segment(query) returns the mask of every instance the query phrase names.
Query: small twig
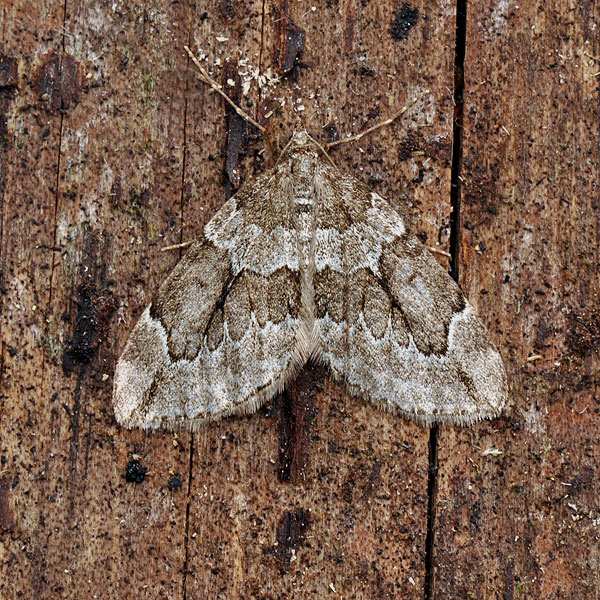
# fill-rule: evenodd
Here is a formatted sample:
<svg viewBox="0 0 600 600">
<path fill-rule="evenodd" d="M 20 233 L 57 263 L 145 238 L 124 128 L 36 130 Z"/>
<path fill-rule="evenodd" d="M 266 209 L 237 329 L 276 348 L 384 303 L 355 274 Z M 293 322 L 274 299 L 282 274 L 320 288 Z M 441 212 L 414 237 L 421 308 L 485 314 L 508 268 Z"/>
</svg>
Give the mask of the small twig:
<svg viewBox="0 0 600 600">
<path fill-rule="evenodd" d="M 450 253 L 441 249 L 429 246 L 426 246 L 429 251 L 433 253 L 439 254 L 444 256 L 450 258 L 452 257 Z"/>
<path fill-rule="evenodd" d="M 200 72 L 203 78 L 203 82 L 210 86 L 212 89 L 222 96 L 225 101 L 232 107 L 239 116 L 249 122 L 255 127 L 264 135 L 266 134 L 266 129 L 255 120 L 246 112 L 237 105 L 228 95 L 224 93 L 219 85 L 212 79 L 208 73 L 202 66 L 195 56 L 191 51 L 188 46 L 184 46 L 184 48 L 197 68 Z"/>
<path fill-rule="evenodd" d="M 600 56 L 597 57 L 591 54 L 586 51 L 584 51 L 583 54 L 588 57 L 594 60 L 595 61 L 600 62 Z"/>
<path fill-rule="evenodd" d="M 168 246 L 161 249 L 162 252 L 170 251 L 187 247 L 194 243 L 193 239 L 192 241 L 188 241 L 173 245 Z"/>
<path fill-rule="evenodd" d="M 526 358 L 526 362 L 533 362 L 543 358 L 543 356 L 538 354 L 534 354 L 534 355 L 529 356 Z"/>
</svg>

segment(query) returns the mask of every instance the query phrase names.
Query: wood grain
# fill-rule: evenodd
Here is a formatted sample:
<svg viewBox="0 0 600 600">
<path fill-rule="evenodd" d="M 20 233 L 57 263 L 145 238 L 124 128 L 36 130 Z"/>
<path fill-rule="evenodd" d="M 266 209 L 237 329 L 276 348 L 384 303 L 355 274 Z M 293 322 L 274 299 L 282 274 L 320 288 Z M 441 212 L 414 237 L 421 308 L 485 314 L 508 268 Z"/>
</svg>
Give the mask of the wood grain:
<svg viewBox="0 0 600 600">
<path fill-rule="evenodd" d="M 358 132 L 384 118 L 426 87 L 433 91 L 423 111 L 412 111 L 400 122 L 332 152 L 333 161 L 411 214 L 413 228 L 427 244 L 449 250 L 455 73 L 456 5 L 437 2 L 236 2 L 230 1 L 101 3 L 0 1 L 0 403 L 0 598 L 276 598 L 453 598 L 598 597 L 597 495 L 598 295 L 598 83 L 598 5 L 556 5 L 551 13 L 528 4 L 470 6 L 466 22 L 465 95 L 460 168 L 459 278 L 505 356 L 511 379 L 512 408 L 505 418 L 469 429 L 441 428 L 435 486 L 429 488 L 429 431 L 350 397 L 318 370 L 305 370 L 294 388 L 251 417 L 226 419 L 195 434 L 146 434 L 117 427 L 111 407 L 112 371 L 134 322 L 179 256 L 160 248 L 194 238 L 239 183 L 265 168 L 269 158 L 261 139 L 226 113 L 222 101 L 199 81 L 182 47 L 207 55 L 204 64 L 268 130 L 272 140 L 283 144 L 299 118 L 304 126 L 323 140 Z M 251 67 L 282 77 L 272 85 L 243 87 Z M 131 460 L 149 471 L 136 484 L 125 477 Z"/>
<path fill-rule="evenodd" d="M 600 592 L 598 530 L 598 466 L 599 319 L 599 205 L 598 184 L 600 173 L 598 101 L 599 43 L 598 4 L 588 3 L 574 8 L 560 2 L 549 12 L 532 3 L 519 3 L 519 7 L 475 4 L 468 6 L 463 135 L 460 278 L 462 286 L 500 342 L 511 382 L 512 409 L 508 417 L 466 430 L 443 428 L 440 440 L 435 557 L 437 598 L 596 598 Z"/>
</svg>

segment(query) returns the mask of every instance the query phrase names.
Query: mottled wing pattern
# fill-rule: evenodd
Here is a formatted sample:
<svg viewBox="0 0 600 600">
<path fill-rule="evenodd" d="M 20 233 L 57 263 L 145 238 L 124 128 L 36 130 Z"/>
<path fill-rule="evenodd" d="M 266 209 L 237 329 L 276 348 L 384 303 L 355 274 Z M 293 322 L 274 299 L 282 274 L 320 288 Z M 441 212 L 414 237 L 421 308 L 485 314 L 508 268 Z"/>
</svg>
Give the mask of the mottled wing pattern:
<svg viewBox="0 0 600 600">
<path fill-rule="evenodd" d="M 485 328 L 453 279 L 447 274 L 423 245 L 406 230 L 401 216 L 384 200 L 355 179 L 323 165 L 316 179 L 316 189 L 323 207 L 317 215 L 315 253 L 315 305 L 321 343 L 321 356 L 336 378 L 344 381 L 352 392 L 369 399 L 378 406 L 418 420 L 425 424 L 448 422 L 462 424 L 497 415 L 505 403 L 507 395 L 506 375 L 501 359 Z"/>
<path fill-rule="evenodd" d="M 287 205 L 288 183 L 280 173 L 271 172 L 253 181 L 231 198 L 206 226 L 203 237 L 190 248 L 160 289 L 152 303 L 146 308 L 131 334 L 116 368 L 113 403 L 117 420 L 128 427 L 157 428 L 195 428 L 204 422 L 228 415 L 252 412 L 267 398 L 283 388 L 305 359 L 297 350 L 300 304 L 297 245 Z"/>
<path fill-rule="evenodd" d="M 318 147 L 304 131 L 295 134 L 273 170 L 253 181 L 232 198 L 205 227 L 203 238 L 189 249 L 134 328 L 116 368 L 113 403 L 118 421 L 128 427 L 157 428 L 192 428 L 227 415 L 249 413 L 284 387 L 311 356 L 328 364 L 334 377 L 344 381 L 352 392 L 380 406 L 426 424 L 447 422 L 465 424 L 498 414 L 507 400 L 507 383 L 503 364 L 485 329 L 458 287 L 420 242 L 406 230 L 402 218 L 383 199 L 355 179 L 322 162 Z"/>
</svg>

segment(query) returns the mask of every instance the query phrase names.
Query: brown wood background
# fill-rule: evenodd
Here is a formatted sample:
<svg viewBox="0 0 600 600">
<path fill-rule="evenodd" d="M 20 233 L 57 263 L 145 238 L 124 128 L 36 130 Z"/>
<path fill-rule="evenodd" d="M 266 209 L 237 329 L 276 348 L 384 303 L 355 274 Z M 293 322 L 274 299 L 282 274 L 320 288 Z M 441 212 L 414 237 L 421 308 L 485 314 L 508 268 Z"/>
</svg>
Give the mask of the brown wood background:
<svg viewBox="0 0 600 600">
<path fill-rule="evenodd" d="M 520 2 L 370 1 L 148 1 L 0 0 L 0 402 L 0 598 L 600 598 L 599 354 L 600 104 L 600 6 L 593 1 L 547 3 Z M 240 122 L 226 118 L 223 103 L 199 82 L 182 48 L 185 43 L 203 54 L 216 79 L 244 81 L 249 64 L 263 73 L 292 69 L 279 83 L 267 88 L 250 87 L 241 104 L 264 120 L 281 140 L 290 132 L 298 105 L 305 127 L 320 136 L 355 133 L 377 122 L 427 87 L 433 93 L 400 122 L 332 153 L 333 160 L 393 202 L 407 206 L 414 230 L 430 245 L 449 250 L 462 287 L 487 324 L 507 363 L 512 404 L 504 417 L 466 429 L 451 427 L 427 430 L 350 397 L 322 373 L 305 372 L 294 390 L 251 417 L 227 419 L 193 435 L 128 431 L 117 426 L 110 402 L 115 361 L 136 318 L 180 256 L 160 248 L 194 238 L 238 183 L 264 167 L 263 143 L 254 136 L 240 139 Z M 129 483 L 123 476 L 132 458 L 149 470 L 142 483 Z"/>
</svg>

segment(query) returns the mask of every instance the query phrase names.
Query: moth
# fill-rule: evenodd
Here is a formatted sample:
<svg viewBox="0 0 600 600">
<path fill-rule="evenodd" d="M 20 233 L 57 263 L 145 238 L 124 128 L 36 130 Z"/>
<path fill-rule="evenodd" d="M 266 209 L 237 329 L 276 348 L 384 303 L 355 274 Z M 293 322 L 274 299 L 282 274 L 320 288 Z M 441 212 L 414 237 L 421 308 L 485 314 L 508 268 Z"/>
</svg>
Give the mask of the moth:
<svg viewBox="0 0 600 600">
<path fill-rule="evenodd" d="M 330 163 L 321 146 L 304 130 L 296 131 L 273 167 L 246 184 L 218 211 L 164 283 L 131 332 L 115 370 L 113 403 L 117 421 L 127 427 L 197 430 L 204 423 L 232 415 L 250 414 L 289 385 L 308 361 L 325 364 L 334 379 L 344 382 L 348 390 L 381 408 L 428 425 L 436 423 L 467 424 L 499 414 L 507 401 L 507 380 L 503 363 L 485 328 L 458 286 L 417 238 L 407 230 L 403 216 L 353 176 L 343 173 Z"/>
</svg>

